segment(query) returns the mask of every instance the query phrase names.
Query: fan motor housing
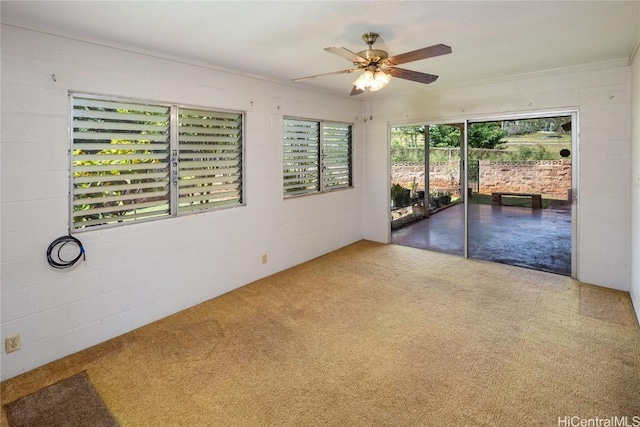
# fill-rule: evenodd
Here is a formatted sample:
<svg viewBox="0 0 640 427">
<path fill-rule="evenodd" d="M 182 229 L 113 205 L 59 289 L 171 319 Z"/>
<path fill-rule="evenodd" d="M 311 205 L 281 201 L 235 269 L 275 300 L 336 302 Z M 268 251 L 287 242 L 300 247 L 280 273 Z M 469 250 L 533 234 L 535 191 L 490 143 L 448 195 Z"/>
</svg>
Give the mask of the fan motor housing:
<svg viewBox="0 0 640 427">
<path fill-rule="evenodd" d="M 366 59 L 371 63 L 376 63 L 380 61 L 388 58 L 388 53 L 383 50 L 373 49 L 369 49 L 364 51 L 358 52 L 357 55 Z"/>
</svg>

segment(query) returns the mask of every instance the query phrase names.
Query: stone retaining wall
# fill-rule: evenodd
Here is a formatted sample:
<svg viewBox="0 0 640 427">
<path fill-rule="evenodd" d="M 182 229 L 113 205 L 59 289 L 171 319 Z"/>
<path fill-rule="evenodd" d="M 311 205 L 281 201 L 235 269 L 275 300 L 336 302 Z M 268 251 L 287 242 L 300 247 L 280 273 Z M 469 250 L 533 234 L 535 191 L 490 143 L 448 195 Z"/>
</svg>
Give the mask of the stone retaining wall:
<svg viewBox="0 0 640 427">
<path fill-rule="evenodd" d="M 562 160 L 524 161 L 501 162 L 485 160 L 479 161 L 479 193 L 486 194 L 499 191 L 509 192 L 537 193 L 565 200 L 572 185 L 571 178 L 571 158 Z M 431 164 L 429 173 L 431 190 L 441 189 L 450 191 L 459 187 L 459 162 L 440 162 Z M 421 190 L 424 186 L 424 165 L 411 163 L 392 163 L 392 183 L 398 183 L 405 187 L 409 188 L 414 179 Z M 476 185 L 472 183 L 471 187 L 476 191 Z"/>
</svg>

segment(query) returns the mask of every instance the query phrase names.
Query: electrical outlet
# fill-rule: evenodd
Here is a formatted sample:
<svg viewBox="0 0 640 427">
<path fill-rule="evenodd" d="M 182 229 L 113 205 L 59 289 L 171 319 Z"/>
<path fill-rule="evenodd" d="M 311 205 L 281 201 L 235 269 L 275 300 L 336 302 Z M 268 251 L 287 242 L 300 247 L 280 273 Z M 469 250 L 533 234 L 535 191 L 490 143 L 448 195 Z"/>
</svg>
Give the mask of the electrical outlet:
<svg viewBox="0 0 640 427">
<path fill-rule="evenodd" d="M 263 254 L 262 257 L 262 264 L 266 264 L 268 261 L 268 256 L 267 254 Z"/>
<path fill-rule="evenodd" d="M 21 341 L 19 333 L 14 335 L 8 336 L 5 339 L 5 348 L 7 353 L 13 352 L 19 350 L 21 347 Z"/>
</svg>

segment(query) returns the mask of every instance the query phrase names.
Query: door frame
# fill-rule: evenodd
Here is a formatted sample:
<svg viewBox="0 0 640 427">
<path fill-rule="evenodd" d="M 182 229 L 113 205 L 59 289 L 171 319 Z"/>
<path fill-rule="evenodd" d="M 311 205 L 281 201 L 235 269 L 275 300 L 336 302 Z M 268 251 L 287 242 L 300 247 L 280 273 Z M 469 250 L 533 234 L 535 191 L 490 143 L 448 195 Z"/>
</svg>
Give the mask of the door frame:
<svg viewBox="0 0 640 427">
<path fill-rule="evenodd" d="M 413 120 L 409 122 L 388 123 L 387 128 L 388 147 L 390 148 L 390 142 L 391 128 L 404 126 L 421 125 L 427 126 L 437 124 L 463 124 L 464 137 L 460 148 L 464 166 L 460 171 L 460 181 L 465 184 L 461 188 L 468 188 L 468 124 L 495 121 L 536 119 L 563 116 L 570 116 L 572 125 L 571 133 L 572 137 L 571 169 L 572 177 L 571 226 L 571 278 L 579 280 L 579 236 L 578 232 L 579 210 L 579 126 L 579 108 L 575 108 L 555 109 L 523 112 L 501 113 L 472 116 L 467 116 L 463 118 L 451 118 L 420 120 Z M 464 204 L 464 258 L 469 258 L 468 249 L 468 208 L 468 202 L 465 197 Z M 425 162 L 428 162 L 428 141 L 425 141 L 427 151 L 425 153 Z M 391 243 L 391 227 L 388 226 L 388 242 Z M 390 212 L 388 212 L 389 218 L 388 224 L 390 224 Z M 390 173 L 388 187 L 390 187 Z M 392 164 L 389 163 L 389 171 Z"/>
</svg>

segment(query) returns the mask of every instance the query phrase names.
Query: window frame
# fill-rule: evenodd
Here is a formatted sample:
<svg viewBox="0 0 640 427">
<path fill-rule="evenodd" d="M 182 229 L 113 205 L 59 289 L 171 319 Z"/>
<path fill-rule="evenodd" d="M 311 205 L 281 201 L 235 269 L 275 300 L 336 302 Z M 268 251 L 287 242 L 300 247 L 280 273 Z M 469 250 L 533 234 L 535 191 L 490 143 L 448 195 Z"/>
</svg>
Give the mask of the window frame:
<svg viewBox="0 0 640 427">
<path fill-rule="evenodd" d="M 353 135 L 354 123 L 343 121 L 318 119 L 314 119 L 292 116 L 283 116 L 283 166 L 282 170 L 283 174 L 282 180 L 283 188 L 283 198 L 287 199 L 318 194 L 325 194 L 354 188 L 353 177 Z M 286 125 L 287 121 L 297 121 L 317 124 L 318 128 L 317 149 L 317 165 L 316 163 L 318 185 L 317 189 L 299 192 L 295 194 L 287 194 L 285 183 L 285 167 L 286 159 L 285 155 L 286 143 L 285 145 Z M 340 186 L 333 188 L 327 185 L 326 172 L 327 168 L 325 162 L 327 147 L 327 134 L 325 129 L 327 125 L 345 125 L 348 129 L 348 147 L 347 164 L 348 184 L 345 186 Z"/>
<path fill-rule="evenodd" d="M 111 96 L 81 92 L 69 92 L 68 94 L 68 122 L 69 146 L 68 150 L 69 176 L 68 210 L 69 214 L 68 228 L 70 233 L 80 233 L 90 231 L 180 217 L 246 206 L 246 111 L 226 109 L 212 107 L 127 97 Z M 168 212 L 146 218 L 128 218 L 123 221 L 109 219 L 103 223 L 83 226 L 82 222 L 74 223 L 74 203 L 76 199 L 74 171 L 74 162 L 79 161 L 74 154 L 75 147 L 74 124 L 76 117 L 74 109 L 75 99 L 79 99 L 106 103 L 111 102 L 126 104 L 133 104 L 155 108 L 167 108 L 169 113 L 167 134 L 168 178 Z M 180 193 L 181 185 L 180 171 L 185 169 L 180 167 L 180 127 L 185 125 L 180 119 L 181 110 L 207 112 L 211 112 L 213 117 L 217 114 L 230 114 L 237 115 L 240 122 L 238 129 L 238 154 L 239 158 L 238 187 L 239 199 L 238 203 L 206 207 L 202 209 L 187 211 L 180 211 Z"/>
</svg>

